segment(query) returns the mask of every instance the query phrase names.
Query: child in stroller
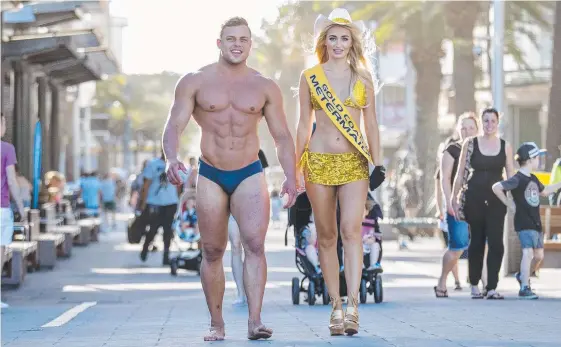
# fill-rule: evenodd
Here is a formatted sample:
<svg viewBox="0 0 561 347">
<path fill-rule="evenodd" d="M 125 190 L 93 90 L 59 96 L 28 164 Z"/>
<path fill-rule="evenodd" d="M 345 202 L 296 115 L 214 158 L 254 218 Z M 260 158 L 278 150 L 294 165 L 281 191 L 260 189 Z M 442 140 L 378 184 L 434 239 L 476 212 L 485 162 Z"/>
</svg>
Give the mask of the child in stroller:
<svg viewBox="0 0 561 347">
<path fill-rule="evenodd" d="M 198 220 L 195 205 L 195 197 L 191 195 L 186 198 L 185 205 L 182 200 L 178 206 L 177 217 L 176 219 L 179 226 L 178 234 L 180 239 L 187 242 L 195 243 L 200 240 L 200 234 L 198 228 Z"/>
<path fill-rule="evenodd" d="M 378 223 L 378 218 L 382 217 L 381 207 L 373 200 L 367 199 L 365 206 L 365 216 L 362 225 L 363 248 L 365 257 L 364 260 L 364 267 L 367 271 L 372 270 L 382 270 L 381 264 L 382 248 L 382 235 Z"/>
<path fill-rule="evenodd" d="M 322 296 L 324 306 L 329 303 L 329 297 L 327 290 L 319 264 L 317 249 L 317 238 L 311 205 L 306 193 L 302 193 L 297 198 L 295 205 L 288 210 L 288 223 L 285 236 L 285 245 L 288 244 L 287 236 L 289 227 L 294 227 L 295 245 L 295 260 L 297 269 L 305 276 L 301 281 L 297 276 L 292 279 L 292 298 L 293 304 L 298 305 L 300 301 L 300 293 L 305 292 L 308 294 L 307 301 L 309 305 L 314 305 L 316 300 L 316 295 Z M 303 288 L 306 279 L 308 283 L 307 288 Z"/>
<path fill-rule="evenodd" d="M 181 197 L 173 224 L 173 228 L 177 236 L 184 242 L 188 243 L 188 249 L 181 249 L 179 243 L 175 242 L 179 249 L 179 254 L 170 259 L 171 274 L 176 277 L 178 268 L 195 271 L 200 275 L 200 267 L 202 260 L 202 255 L 200 247 L 200 236 L 198 228 L 198 221 L 196 211 L 195 197 L 186 191 Z"/>
<path fill-rule="evenodd" d="M 380 264 L 382 257 L 382 234 L 377 220 L 383 218 L 382 212 L 379 205 L 369 193 L 365 205 L 365 218 L 362 224 L 363 247 L 364 252 L 362 278 L 360 286 L 359 297 L 361 303 L 365 303 L 367 299 L 367 294 L 374 294 L 375 303 L 379 303 L 383 301 L 383 297 L 382 278 L 381 274 L 383 270 Z"/>
</svg>

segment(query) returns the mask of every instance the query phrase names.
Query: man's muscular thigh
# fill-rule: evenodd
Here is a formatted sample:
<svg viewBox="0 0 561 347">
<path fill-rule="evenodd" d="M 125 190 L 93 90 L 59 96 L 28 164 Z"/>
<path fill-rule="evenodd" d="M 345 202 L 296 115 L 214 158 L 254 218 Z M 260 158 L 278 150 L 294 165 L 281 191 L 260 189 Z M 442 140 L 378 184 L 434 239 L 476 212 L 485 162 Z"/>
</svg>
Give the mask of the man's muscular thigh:
<svg viewBox="0 0 561 347">
<path fill-rule="evenodd" d="M 230 204 L 231 211 L 235 218 L 238 224 L 243 245 L 245 250 L 256 252 L 262 252 L 270 217 L 270 202 L 264 173 L 260 173 L 249 177 L 241 183 L 231 197 Z"/>
<path fill-rule="evenodd" d="M 226 247 L 228 239 L 228 232 L 227 232 L 229 213 L 228 198 L 222 189 L 215 183 L 200 175 L 198 179 L 196 195 L 198 221 L 201 238 L 201 243 L 205 257 L 217 258 L 221 257 Z"/>
</svg>

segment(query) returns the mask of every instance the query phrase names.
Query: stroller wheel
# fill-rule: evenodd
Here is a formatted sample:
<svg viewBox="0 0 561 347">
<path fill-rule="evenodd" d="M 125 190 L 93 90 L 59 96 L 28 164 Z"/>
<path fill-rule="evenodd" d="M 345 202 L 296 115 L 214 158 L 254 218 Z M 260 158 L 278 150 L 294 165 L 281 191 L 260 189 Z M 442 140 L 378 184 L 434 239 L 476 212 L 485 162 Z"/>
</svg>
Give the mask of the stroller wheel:
<svg viewBox="0 0 561 347">
<path fill-rule="evenodd" d="M 323 305 L 328 305 L 330 301 L 330 299 L 326 283 L 323 280 L 322 285 L 323 288 L 322 293 L 322 299 Z"/>
<path fill-rule="evenodd" d="M 308 303 L 311 307 L 312 306 L 314 305 L 316 300 L 315 293 L 315 283 L 311 280 L 309 280 L 308 291 Z"/>
<path fill-rule="evenodd" d="M 374 297 L 375 303 L 381 303 L 383 300 L 383 293 L 382 276 L 378 275 L 379 276 L 376 276 L 374 283 Z"/>
<path fill-rule="evenodd" d="M 366 303 L 367 299 L 367 291 L 366 280 L 364 279 L 362 279 L 360 283 L 360 288 L 359 295 L 360 303 L 362 304 Z"/>
<path fill-rule="evenodd" d="M 292 301 L 294 305 L 298 305 L 299 304 L 300 294 L 300 283 L 299 278 L 295 277 L 293 278 L 292 279 Z"/>
<path fill-rule="evenodd" d="M 177 260 L 178 259 L 174 258 L 170 260 L 170 269 L 171 275 L 176 276 L 177 276 L 178 265 Z"/>
</svg>

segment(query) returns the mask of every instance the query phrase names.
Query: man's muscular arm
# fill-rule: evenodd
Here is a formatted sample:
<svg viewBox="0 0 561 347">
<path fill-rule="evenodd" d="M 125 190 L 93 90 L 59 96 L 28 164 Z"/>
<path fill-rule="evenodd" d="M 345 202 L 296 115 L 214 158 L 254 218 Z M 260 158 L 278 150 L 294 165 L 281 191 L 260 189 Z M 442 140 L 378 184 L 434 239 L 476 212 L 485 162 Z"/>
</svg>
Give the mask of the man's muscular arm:
<svg viewBox="0 0 561 347">
<path fill-rule="evenodd" d="M 196 81 L 196 76 L 191 73 L 182 77 L 178 82 L 175 88 L 174 100 L 169 112 L 168 118 L 163 133 L 162 146 L 168 166 L 168 177 L 172 184 L 180 184 L 182 180 L 178 172 L 180 162 L 178 158 L 178 150 L 180 137 L 187 125 L 189 121 L 195 105 Z"/>
<path fill-rule="evenodd" d="M 267 101 L 264 108 L 264 115 L 270 132 L 274 140 L 277 151 L 277 156 L 287 178 L 294 179 L 296 172 L 296 166 L 295 147 L 293 139 L 288 127 L 286 117 L 283 106 L 283 99 L 280 89 L 276 83 L 268 80 L 267 93 Z"/>
<path fill-rule="evenodd" d="M 287 208 L 292 206 L 296 200 L 296 158 L 294 141 L 287 124 L 287 121 L 283 106 L 283 99 L 280 89 L 277 84 L 272 81 L 268 80 L 266 89 L 267 99 L 264 109 L 264 115 L 270 132 L 274 140 L 277 151 L 277 156 L 282 167 L 286 177 L 281 194 L 288 194 L 289 198 L 284 207 Z"/>
</svg>

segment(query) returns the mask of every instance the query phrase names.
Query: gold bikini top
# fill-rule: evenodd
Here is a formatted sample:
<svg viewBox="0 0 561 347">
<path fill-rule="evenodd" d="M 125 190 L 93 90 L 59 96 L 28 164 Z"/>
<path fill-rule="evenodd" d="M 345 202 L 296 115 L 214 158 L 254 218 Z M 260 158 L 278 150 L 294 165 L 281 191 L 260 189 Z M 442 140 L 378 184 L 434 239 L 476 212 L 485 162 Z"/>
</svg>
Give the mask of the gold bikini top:
<svg viewBox="0 0 561 347">
<path fill-rule="evenodd" d="M 353 88 L 353 93 L 356 104 L 350 96 L 344 101 L 344 105 L 350 107 L 358 109 L 365 107 L 367 102 L 366 88 L 363 82 L 359 78 L 355 84 Z M 311 98 L 312 106 L 314 110 L 321 110 L 322 108 L 318 101 L 316 99 L 312 93 Z"/>
</svg>

